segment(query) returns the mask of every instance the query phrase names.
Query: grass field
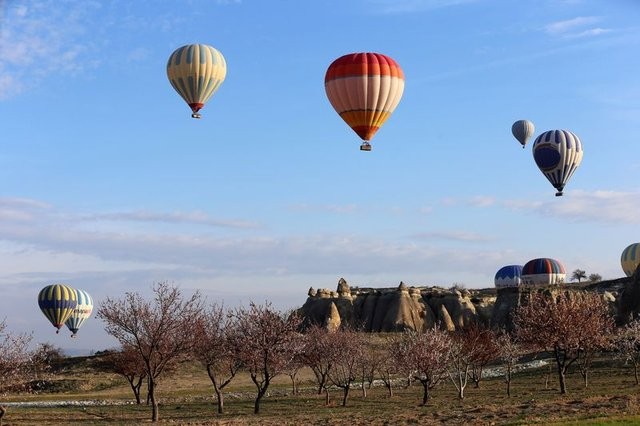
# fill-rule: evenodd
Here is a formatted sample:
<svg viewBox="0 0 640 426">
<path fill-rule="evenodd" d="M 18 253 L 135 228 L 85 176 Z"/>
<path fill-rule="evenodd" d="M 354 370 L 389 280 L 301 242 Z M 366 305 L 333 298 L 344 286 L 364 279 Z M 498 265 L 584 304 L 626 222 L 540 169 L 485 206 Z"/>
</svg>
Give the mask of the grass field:
<svg viewBox="0 0 640 426">
<path fill-rule="evenodd" d="M 160 399 L 160 423 L 199 425 L 209 424 L 328 425 L 340 424 L 359 425 L 432 424 L 499 425 L 504 424 L 623 425 L 640 424 L 640 387 L 635 385 L 631 368 L 623 366 L 620 361 L 609 361 L 605 359 L 596 363 L 591 378 L 589 388 L 585 389 L 580 376 L 576 371 L 568 376 L 568 395 L 559 395 L 556 378 L 552 373 L 549 387 L 545 389 L 546 367 L 515 374 L 512 386 L 512 398 L 507 398 L 502 378 L 485 379 L 478 390 L 469 385 L 464 401 L 457 400 L 453 384 L 444 382 L 432 392 L 433 397 L 427 406 L 420 406 L 422 388 L 419 384 L 406 388 L 400 386 L 394 389 L 395 395 L 390 399 L 382 386 L 369 389 L 365 399 L 358 384 L 352 391 L 347 407 L 341 407 L 341 390 L 331 390 L 331 403 L 326 406 L 324 395 L 317 395 L 310 371 L 301 371 L 301 394 L 291 396 L 291 385 L 288 376 L 280 376 L 272 386 L 270 394 L 262 403 L 260 415 L 253 415 L 253 385 L 246 375 L 239 376 L 226 392 L 225 414 L 217 415 L 212 389 L 205 371 L 195 364 L 186 364 L 160 381 L 158 392 Z M 107 373 L 98 372 L 87 366 L 87 361 L 79 358 L 78 362 L 53 378 L 60 392 L 8 395 L 1 402 L 47 402 L 56 406 L 9 406 L 2 425 L 116 425 L 150 423 L 150 407 L 133 405 L 133 396 L 124 379 Z M 61 405 L 64 401 L 75 404 L 85 401 L 85 405 Z M 94 400 L 105 405 L 92 405 Z"/>
</svg>

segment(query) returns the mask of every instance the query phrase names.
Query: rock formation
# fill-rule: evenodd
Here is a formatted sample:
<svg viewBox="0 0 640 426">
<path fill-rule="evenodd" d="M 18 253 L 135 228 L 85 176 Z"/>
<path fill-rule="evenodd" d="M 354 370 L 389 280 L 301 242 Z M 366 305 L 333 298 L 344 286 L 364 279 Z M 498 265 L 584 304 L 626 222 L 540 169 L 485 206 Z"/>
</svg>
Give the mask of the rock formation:
<svg viewBox="0 0 640 426">
<path fill-rule="evenodd" d="M 410 287 L 402 282 L 395 288 L 351 288 L 344 278 L 340 278 L 336 291 L 309 288 L 307 301 L 299 310 L 306 324 L 317 324 L 332 330 L 342 326 L 349 326 L 371 332 L 385 332 L 409 330 L 422 330 L 436 326 L 452 331 L 462 329 L 475 323 L 487 326 L 511 329 L 513 312 L 527 300 L 532 291 L 546 291 L 552 294 L 562 291 L 586 290 L 599 292 L 609 305 L 618 323 L 624 323 L 630 318 L 640 317 L 640 271 L 631 278 L 624 278 L 596 283 L 558 285 L 543 287 L 517 287 L 478 289 L 446 289 L 438 287 Z"/>
</svg>

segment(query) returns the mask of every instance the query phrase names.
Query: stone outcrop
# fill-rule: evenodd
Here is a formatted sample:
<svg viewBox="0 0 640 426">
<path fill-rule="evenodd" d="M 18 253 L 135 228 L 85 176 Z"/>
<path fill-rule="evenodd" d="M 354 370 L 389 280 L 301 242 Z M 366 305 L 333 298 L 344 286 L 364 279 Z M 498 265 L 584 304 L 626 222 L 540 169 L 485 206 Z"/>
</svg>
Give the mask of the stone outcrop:
<svg viewBox="0 0 640 426">
<path fill-rule="evenodd" d="M 630 318 L 640 317 L 640 271 L 632 278 L 624 278 L 596 283 L 558 285 L 546 287 L 530 287 L 471 289 L 408 286 L 402 282 L 395 288 L 353 288 L 341 277 L 336 290 L 309 288 L 307 300 L 299 311 L 307 325 L 317 324 L 332 330 L 345 325 L 371 332 L 387 332 L 409 330 L 423 330 L 436 326 L 452 331 L 462 329 L 474 323 L 494 327 L 512 329 L 512 316 L 517 307 L 526 302 L 532 291 L 544 291 L 552 294 L 564 291 L 586 290 L 599 292 L 608 304 L 618 323 L 624 323 Z"/>
</svg>

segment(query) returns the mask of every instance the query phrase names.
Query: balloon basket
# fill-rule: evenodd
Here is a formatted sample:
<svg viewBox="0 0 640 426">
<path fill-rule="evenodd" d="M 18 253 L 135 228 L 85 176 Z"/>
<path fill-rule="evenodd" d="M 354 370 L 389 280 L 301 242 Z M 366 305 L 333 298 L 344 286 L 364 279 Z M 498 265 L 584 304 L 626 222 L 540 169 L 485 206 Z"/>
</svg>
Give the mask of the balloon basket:
<svg viewBox="0 0 640 426">
<path fill-rule="evenodd" d="M 371 146 L 368 142 L 365 142 L 361 144 L 360 149 L 362 151 L 371 151 L 372 147 Z"/>
<path fill-rule="evenodd" d="M 557 197 L 562 196 L 563 196 L 563 192 L 561 190 L 560 192 L 556 192 L 555 196 Z"/>
<path fill-rule="evenodd" d="M 195 113 L 192 113 L 191 117 L 196 119 L 200 119 L 201 118 L 201 114 L 197 113 L 193 112 Z"/>
</svg>

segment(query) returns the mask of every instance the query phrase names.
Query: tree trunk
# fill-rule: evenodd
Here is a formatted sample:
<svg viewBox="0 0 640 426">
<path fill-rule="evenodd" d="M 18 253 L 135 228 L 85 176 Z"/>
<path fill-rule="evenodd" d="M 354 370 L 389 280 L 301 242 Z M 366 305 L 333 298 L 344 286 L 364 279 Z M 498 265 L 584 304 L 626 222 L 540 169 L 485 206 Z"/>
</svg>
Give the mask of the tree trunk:
<svg viewBox="0 0 640 426">
<path fill-rule="evenodd" d="M 429 398 L 429 383 L 426 381 L 421 381 L 424 390 L 423 395 L 422 406 L 426 406 Z"/>
<path fill-rule="evenodd" d="M 222 392 L 216 386 L 214 389 L 216 394 L 217 400 L 217 410 L 218 414 L 223 414 L 224 410 L 224 401 Z"/>
<path fill-rule="evenodd" d="M 588 370 L 585 369 L 583 373 L 584 384 L 585 388 L 588 388 Z"/>
<path fill-rule="evenodd" d="M 634 362 L 633 364 L 634 366 L 634 370 L 635 384 L 638 385 L 640 384 L 638 374 L 638 363 Z"/>
<path fill-rule="evenodd" d="M 2 406 L 0 406 L 0 426 L 2 426 L 2 420 L 4 416 L 6 413 L 6 408 Z"/>
<path fill-rule="evenodd" d="M 159 410 L 158 403 L 155 397 L 155 383 L 153 378 L 149 376 L 148 385 L 149 389 L 148 390 L 148 395 L 151 402 L 152 408 L 152 422 L 158 422 L 159 418 Z"/>
<path fill-rule="evenodd" d="M 298 391 L 296 381 L 296 374 L 292 374 L 294 375 L 290 375 L 290 376 L 292 383 L 292 391 L 293 395 L 297 395 Z"/>
<path fill-rule="evenodd" d="M 347 401 L 350 389 L 350 385 L 345 385 L 347 386 L 344 386 L 343 398 L 342 405 L 343 407 L 346 406 Z"/>
<path fill-rule="evenodd" d="M 366 398 L 367 397 L 367 393 L 365 383 L 365 382 L 363 379 L 362 386 L 362 392 L 363 398 Z"/>
<path fill-rule="evenodd" d="M 560 387 L 560 394 L 567 394 L 566 387 L 565 379 L 566 367 L 566 361 L 564 361 L 560 355 L 559 349 L 556 348 L 554 351 L 557 364 L 558 375 L 559 379 Z"/>
<path fill-rule="evenodd" d="M 325 402 L 327 406 L 330 404 L 330 396 L 329 391 L 327 387 L 325 387 Z"/>
<path fill-rule="evenodd" d="M 511 365 L 508 365 L 507 368 L 506 376 L 507 394 L 508 397 L 511 397 Z"/>
<path fill-rule="evenodd" d="M 386 385 L 388 392 L 389 399 L 390 398 L 394 397 L 393 396 L 392 384 L 390 380 L 384 385 Z"/>
<path fill-rule="evenodd" d="M 136 404 L 139 405 L 141 404 L 141 397 L 140 397 L 142 382 L 142 378 L 138 378 L 140 379 L 138 381 L 133 388 L 133 390 L 136 400 Z"/>
</svg>

